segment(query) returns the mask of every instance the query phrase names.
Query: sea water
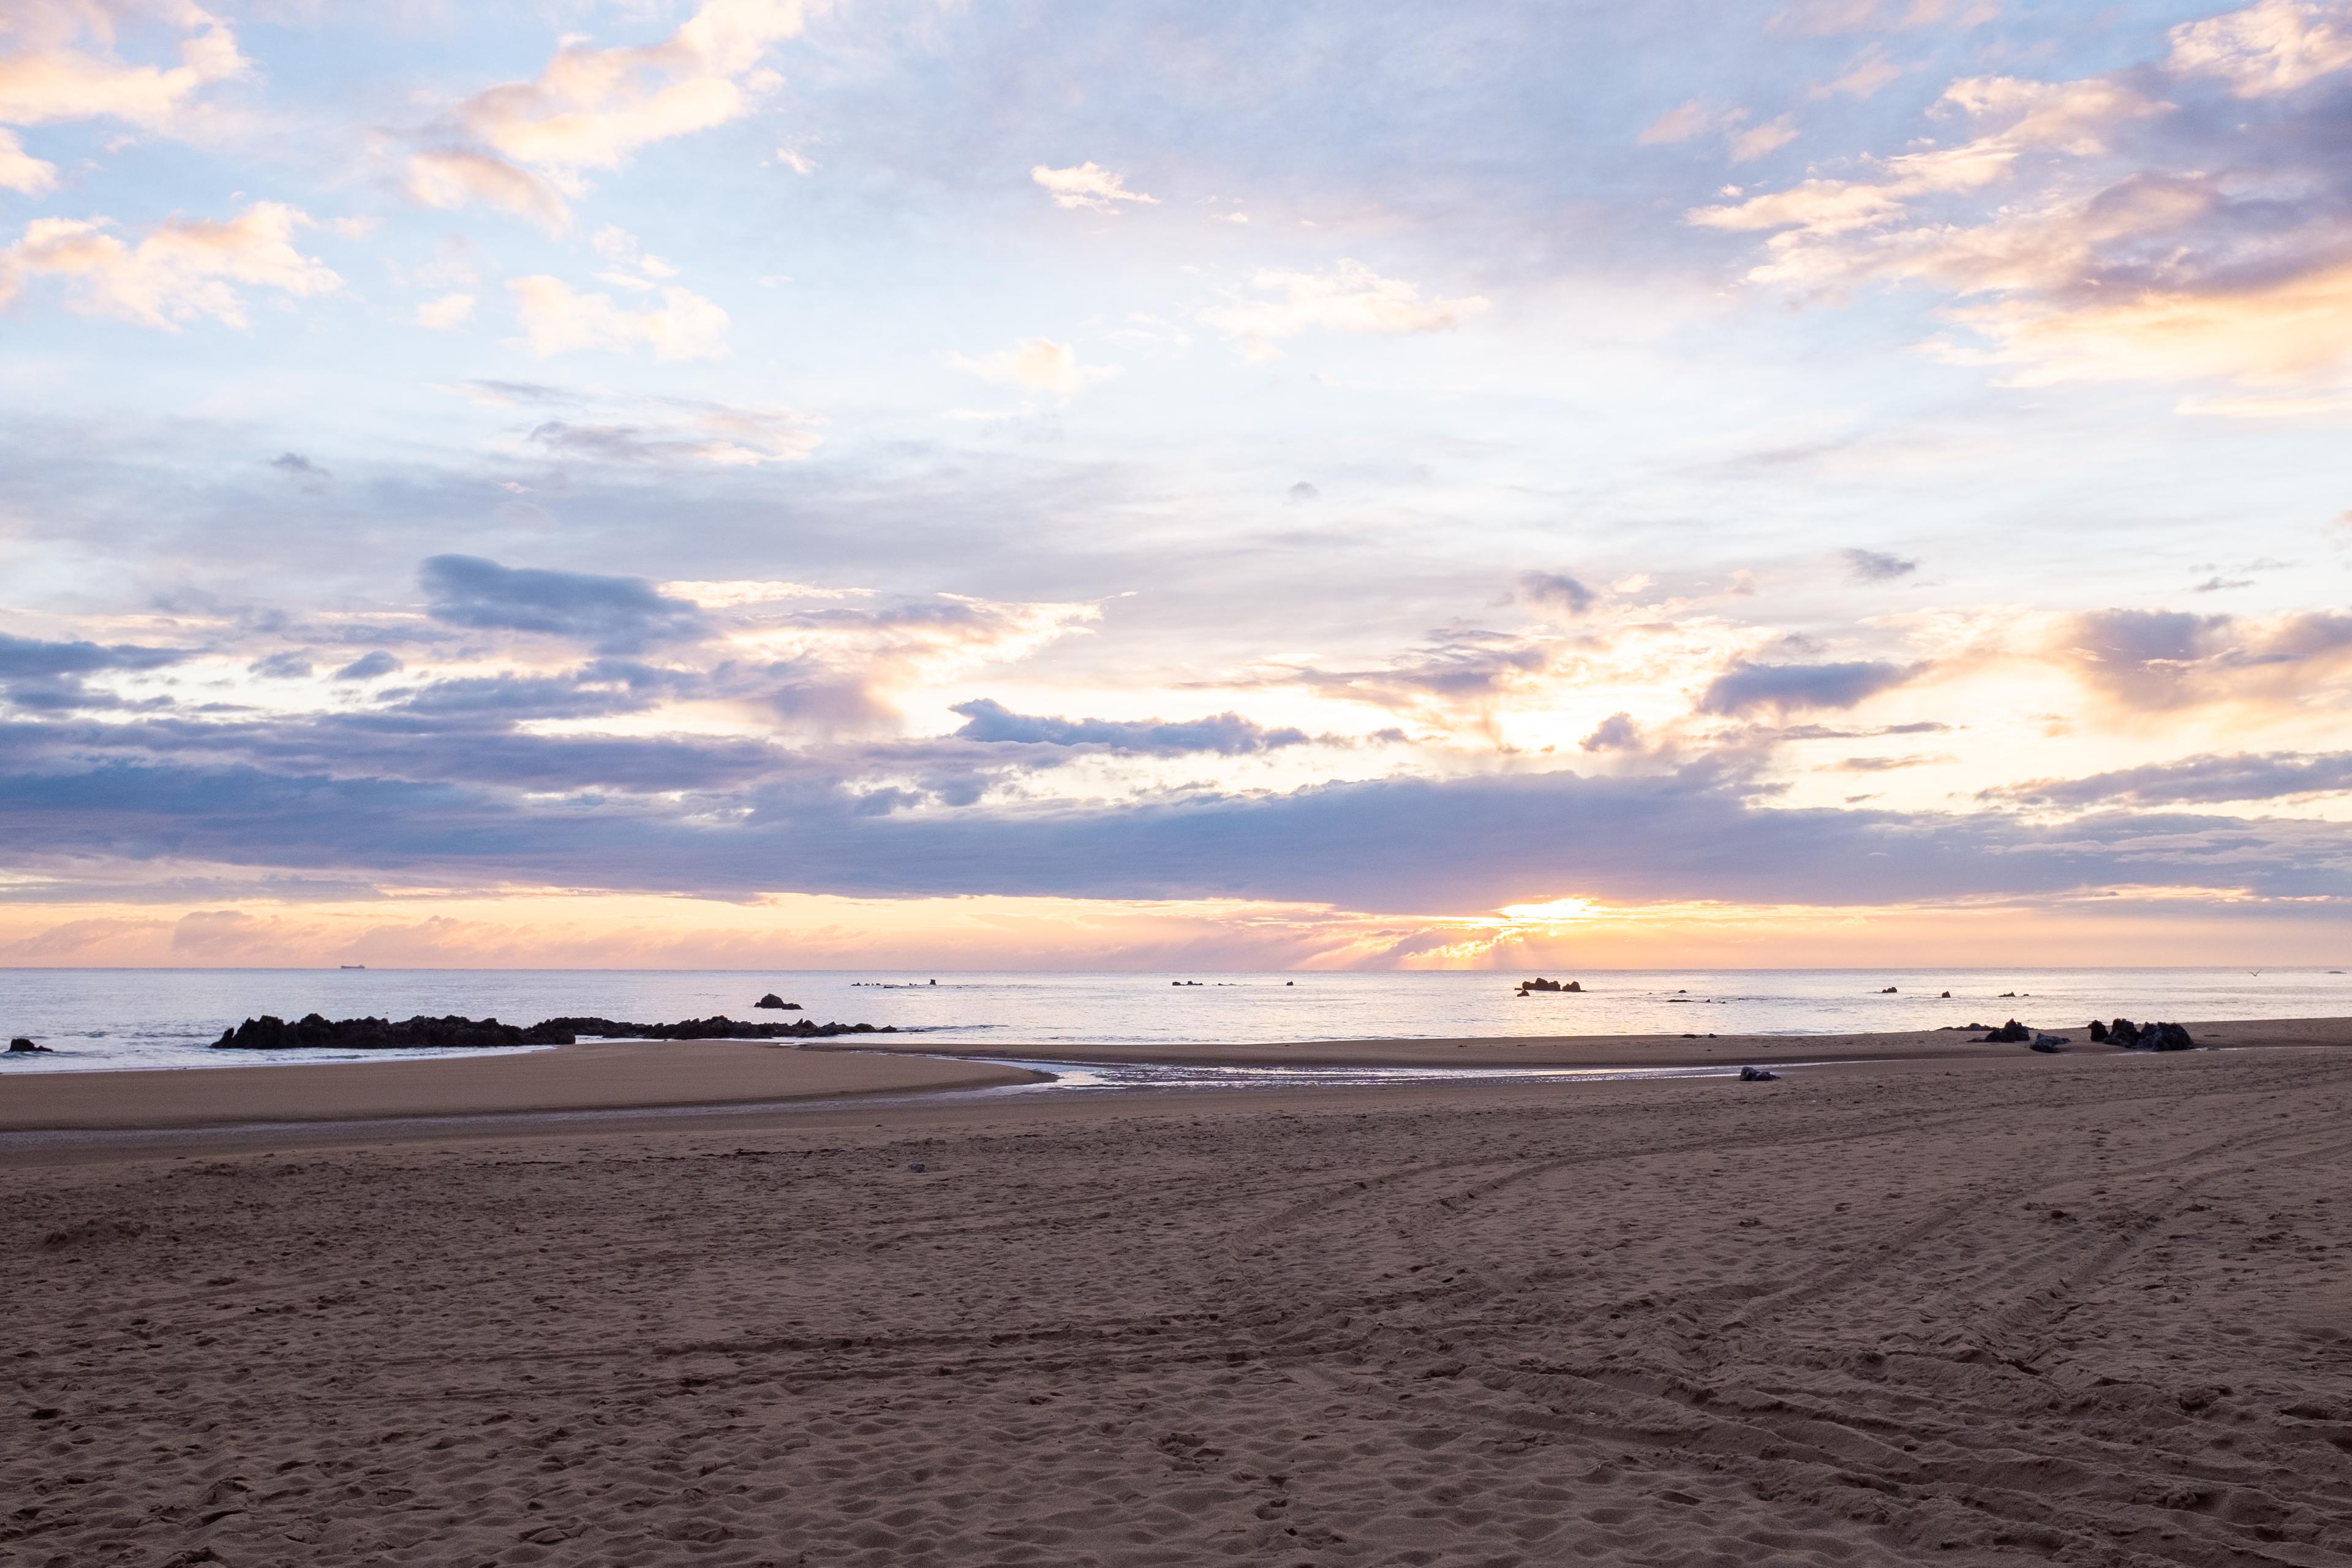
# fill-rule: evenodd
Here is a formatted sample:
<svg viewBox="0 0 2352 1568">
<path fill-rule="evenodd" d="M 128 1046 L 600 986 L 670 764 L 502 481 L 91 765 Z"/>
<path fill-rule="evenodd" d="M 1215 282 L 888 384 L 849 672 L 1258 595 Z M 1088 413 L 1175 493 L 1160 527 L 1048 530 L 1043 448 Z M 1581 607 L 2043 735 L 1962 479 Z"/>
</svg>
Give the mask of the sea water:
<svg viewBox="0 0 2352 1568">
<path fill-rule="evenodd" d="M 568 1015 L 659 1023 L 712 1016 L 893 1025 L 929 1044 L 993 1056 L 1083 1058 L 1087 1045 L 1277 1042 L 1352 1038 L 1637 1034 L 1806 1035 L 1927 1029 L 2016 1017 L 2040 1028 L 2077 1029 L 2092 1016 L 2181 1020 L 2352 1016 L 2352 977 L 2336 969 L 1951 969 L 1574 972 L 1584 992 L 1516 995 L 1519 973 L 994 973 L 840 971 L 140 970 L 0 969 L 0 1037 L 31 1037 L 55 1054 L 0 1058 L 0 1073 L 355 1059 L 361 1053 L 212 1051 L 222 1031 L 250 1016 L 457 1015 L 525 1024 Z M 799 1012 L 761 1012 L 753 1005 L 768 991 L 802 1005 Z"/>
</svg>

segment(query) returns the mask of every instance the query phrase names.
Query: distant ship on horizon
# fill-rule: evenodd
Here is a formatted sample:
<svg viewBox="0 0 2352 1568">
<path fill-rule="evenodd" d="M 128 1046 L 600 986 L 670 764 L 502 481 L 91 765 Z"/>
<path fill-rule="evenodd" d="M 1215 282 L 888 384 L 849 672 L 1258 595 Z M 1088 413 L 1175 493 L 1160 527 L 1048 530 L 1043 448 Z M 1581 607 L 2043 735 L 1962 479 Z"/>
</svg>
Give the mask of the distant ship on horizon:
<svg viewBox="0 0 2352 1568">
<path fill-rule="evenodd" d="M 353 964 L 343 964 L 339 967 L 346 971 L 364 971 L 367 966 L 362 963 L 355 963 Z"/>
</svg>

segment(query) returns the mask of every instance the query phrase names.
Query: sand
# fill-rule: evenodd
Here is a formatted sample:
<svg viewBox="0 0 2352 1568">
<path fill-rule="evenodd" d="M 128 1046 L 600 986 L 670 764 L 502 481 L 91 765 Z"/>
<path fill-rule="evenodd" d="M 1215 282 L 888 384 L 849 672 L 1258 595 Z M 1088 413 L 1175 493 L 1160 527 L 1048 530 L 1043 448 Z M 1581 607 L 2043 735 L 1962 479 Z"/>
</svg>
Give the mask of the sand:
<svg viewBox="0 0 2352 1568">
<path fill-rule="evenodd" d="M 1289 1067 L 1324 1065 L 1568 1067 L 1599 1068 L 1696 1066 L 1826 1059 L 1896 1060 L 2007 1059 L 2021 1048 L 2014 1044 L 1983 1045 L 1964 1030 L 1788 1036 L 1640 1035 L 1354 1039 L 1267 1044 L 1202 1043 L 1107 1045 L 1079 1047 L 991 1044 L 990 1057 L 1018 1059 L 1080 1057 L 1094 1062 L 1157 1062 Z M 2352 1046 L 2352 1019 L 2301 1019 L 2190 1022 L 2188 1026 L 2198 1043 L 2231 1047 Z M 812 1042 L 809 1048 L 954 1053 L 960 1048 L 898 1042 Z M 2083 1052 L 2112 1049 L 2091 1044 L 2079 1018 L 2070 1024 L 2048 1020 L 2035 1026 L 2070 1039 Z M 1998 1026 L 2012 1014 L 1981 1020 Z"/>
<path fill-rule="evenodd" d="M 0 1068 L 0 1130 L 199 1127 L 254 1122 L 299 1122 L 462 1115 L 572 1112 L 640 1107 L 729 1105 L 962 1088 L 1024 1081 L 1036 1076 L 978 1062 L 909 1056 L 804 1052 L 793 1043 L 683 1040 L 679 1042 L 600 1042 L 485 1056 L 110 1072 L 9 1072 Z"/>
<path fill-rule="evenodd" d="M 601 1131 L 517 1121 L 510 1131 L 237 1153 L 224 1134 L 184 1131 L 181 1155 L 66 1160 L 61 1144 L 0 1138 L 12 1357 L 0 1445 L 0 1563 L 32 1564 L 832 1564 L 2343 1563 L 2352 1552 L 2352 1054 L 2314 1049 L 2036 1058 L 2016 1048 L 2000 1058 L 1796 1070 L 1776 1084 L 1685 1081 L 809 1105 Z"/>
</svg>

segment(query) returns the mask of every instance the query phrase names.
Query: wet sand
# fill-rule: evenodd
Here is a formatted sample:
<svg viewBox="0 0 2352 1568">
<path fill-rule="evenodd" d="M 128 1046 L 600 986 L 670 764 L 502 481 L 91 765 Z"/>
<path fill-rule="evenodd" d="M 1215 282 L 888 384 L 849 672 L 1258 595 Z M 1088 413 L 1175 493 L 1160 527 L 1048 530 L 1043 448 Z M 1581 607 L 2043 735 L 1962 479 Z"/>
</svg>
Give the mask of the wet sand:
<svg viewBox="0 0 2352 1568">
<path fill-rule="evenodd" d="M 1999 1058 L 1793 1069 L 1783 1079 L 814 1102 L 624 1128 L 417 1124 L 411 1139 L 232 1152 L 189 1131 L 179 1158 L 16 1145 L 0 1242 L 13 1262 L 8 1417 L 0 1423 L 0 1563 L 36 1564 L 1154 1564 L 1948 1563 L 2317 1564 L 2352 1558 L 2352 1053 L 2313 1049 L 2037 1057 L 2013 1047 Z"/>
<path fill-rule="evenodd" d="M 1204 1043 L 1066 1046 L 990 1044 L 983 1054 L 996 1058 L 1080 1060 L 1112 1063 L 1204 1063 L 1238 1066 L 1349 1066 L 1637 1068 L 1824 1060 L 1893 1060 L 2002 1059 L 2025 1051 L 2020 1044 L 1979 1044 L 1965 1030 L 1791 1036 L 1638 1035 L 1356 1039 L 1275 1044 Z M 2352 1047 L 2352 1018 L 2189 1022 L 2198 1044 L 2229 1047 Z M 806 1048 L 934 1052 L 979 1057 L 981 1047 L 813 1042 Z M 2091 1043 L 2081 1020 L 2068 1023 L 2021 1021 L 2071 1040 L 2078 1054 L 2112 1052 L 2114 1047 Z M 2011 1015 L 1983 1020 L 1998 1026 Z"/>
<path fill-rule="evenodd" d="M 717 1106 L 979 1087 L 1027 1080 L 1035 1076 L 977 1062 L 916 1056 L 811 1053 L 790 1044 L 733 1041 L 600 1042 L 485 1056 L 110 1072 L 8 1072 L 0 1068 L 0 1131 L 198 1127 L 255 1122 L 341 1121 L 390 1118 L 572 1112 L 651 1107 Z"/>
</svg>

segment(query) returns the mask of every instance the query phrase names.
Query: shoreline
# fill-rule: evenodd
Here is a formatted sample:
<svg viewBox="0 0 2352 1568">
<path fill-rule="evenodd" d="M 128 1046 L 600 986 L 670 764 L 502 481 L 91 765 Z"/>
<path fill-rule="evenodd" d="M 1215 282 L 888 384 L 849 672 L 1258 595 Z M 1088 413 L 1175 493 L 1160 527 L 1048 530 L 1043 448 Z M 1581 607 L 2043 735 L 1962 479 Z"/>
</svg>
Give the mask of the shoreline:
<svg viewBox="0 0 2352 1568">
<path fill-rule="evenodd" d="M 1964 1062 L 2096 1060 L 2144 1056 L 2080 1040 L 2059 1057 L 2035 1056 L 2018 1044 L 1981 1045 L 1948 1030 L 1885 1034 L 1685 1037 L 1643 1036 L 1346 1040 L 1273 1044 L 948 1047 L 858 1038 L 856 1044 L 748 1041 L 601 1041 L 502 1055 L 257 1066 L 225 1071 L 144 1068 L 0 1077 L 0 1133 L 129 1132 L 462 1119 L 478 1125 L 584 1114 L 785 1108 L 1046 1082 L 1052 1075 L 1004 1064 L 1012 1059 L 1045 1067 L 1101 1065 L 1454 1069 L 1474 1084 L 1482 1069 L 1518 1068 L 1627 1069 L 1769 1065 L 1784 1068 Z M 2191 1022 L 2200 1047 L 2323 1049 L 2352 1046 L 2352 1018 Z M 1382 1085 L 1283 1085 L 1298 1092 L 1349 1093 Z M 1182 1092 L 1158 1087 L 1131 1091 L 1088 1089 L 1088 1097 Z"/>
<path fill-rule="evenodd" d="M 1893 1032 L 1789 1035 L 1622 1035 L 1360 1038 L 1293 1042 L 1062 1045 L 917 1046 L 862 1037 L 856 1045 L 809 1041 L 803 1048 L 814 1052 L 930 1055 L 969 1060 L 1014 1060 L 1073 1064 L 1262 1067 L 1572 1068 L 1621 1068 L 1767 1065 L 1832 1054 L 1845 1061 L 1916 1061 L 1987 1059 L 2032 1054 L 2021 1044 L 1980 1044 L 1961 1029 Z M 2198 1047 L 2352 1047 L 2352 1017 L 2186 1021 Z M 2074 1056 L 2144 1054 L 2089 1042 L 2080 1024 L 2052 1030 L 2070 1039 Z"/>
</svg>

